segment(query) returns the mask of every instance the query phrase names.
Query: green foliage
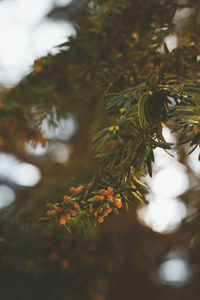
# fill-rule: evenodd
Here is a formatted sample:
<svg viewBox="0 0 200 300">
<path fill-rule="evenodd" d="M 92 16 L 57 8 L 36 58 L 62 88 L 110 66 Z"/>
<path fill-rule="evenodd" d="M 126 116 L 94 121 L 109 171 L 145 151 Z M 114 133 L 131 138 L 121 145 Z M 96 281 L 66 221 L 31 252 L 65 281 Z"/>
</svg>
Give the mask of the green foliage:
<svg viewBox="0 0 200 300">
<path fill-rule="evenodd" d="M 173 0 L 161 1 L 156 0 L 150 1 L 110 1 L 85 1 L 85 13 L 75 27 L 76 34 L 70 37 L 68 41 L 60 46 L 60 53 L 55 56 L 49 55 L 43 58 L 36 60 L 32 71 L 16 88 L 1 96 L 3 106 L 1 118 L 9 118 L 7 112 L 26 114 L 27 124 L 32 120 L 31 127 L 34 132 L 34 127 L 40 129 L 31 139 L 42 140 L 40 128 L 43 119 L 47 118 L 52 126 L 57 126 L 54 121 L 55 113 L 58 120 L 66 115 L 68 109 L 79 121 L 81 126 L 85 126 L 84 115 L 89 114 L 91 123 L 96 123 L 96 130 L 100 129 L 93 139 L 97 159 L 101 166 L 91 183 L 87 184 L 86 193 L 83 197 L 86 204 L 83 210 L 87 209 L 91 199 L 93 191 L 111 186 L 121 193 L 123 202 L 135 205 L 145 202 L 145 195 L 147 188 L 140 178 L 147 174 L 152 175 L 152 165 L 154 161 L 154 151 L 158 146 L 167 152 L 174 146 L 163 138 L 162 131 L 163 126 L 168 126 L 172 132 L 177 132 L 180 144 L 190 143 L 191 148 L 190 152 L 200 145 L 200 125 L 199 76 L 197 60 L 200 42 L 197 34 L 183 39 L 174 22 L 174 17 L 177 10 L 184 7 L 193 7 L 197 4 L 194 0 L 183 4 Z M 176 34 L 179 39 L 177 47 L 170 53 L 165 38 L 171 34 Z M 89 131 L 94 134 L 94 127 L 84 127 Z M 107 127 L 102 129 L 104 122 Z M 4 102 L 4 98 L 10 100 Z"/>
<path fill-rule="evenodd" d="M 4 299 L 36 299 L 35 282 L 40 290 L 40 298 L 45 299 L 115 299 L 167 299 L 199 300 L 198 270 L 199 266 L 199 190 L 189 191 L 180 197 L 187 205 L 189 214 L 175 233 L 162 236 L 138 223 L 135 208 L 145 204 L 148 187 L 143 180 L 146 175 L 152 176 L 155 152 L 158 147 L 170 155 L 172 150 L 177 152 L 181 157 L 180 161 L 184 162 L 183 151 L 190 153 L 200 146 L 200 81 L 199 68 L 200 64 L 199 13 L 199 1 L 153 0 L 83 0 L 78 6 L 73 18 L 74 0 L 66 10 L 71 7 L 69 18 L 75 25 L 75 33 L 63 44 L 58 46 L 59 53 L 36 59 L 31 71 L 16 87 L 0 90 L 0 151 L 12 153 L 18 158 L 36 165 L 40 168 L 42 175 L 40 183 L 31 188 L 23 188 L 13 185 L 17 194 L 17 200 L 8 208 L 1 210 L 0 216 L 1 234 L 0 242 L 2 290 L 1 294 Z M 167 261 L 165 255 L 174 247 L 179 247 L 190 255 L 192 269 L 196 264 L 193 284 L 182 287 L 161 285 L 157 277 L 160 264 Z M 69 149 L 69 159 L 63 163 L 53 162 L 50 151 L 42 157 L 31 156 L 25 149 L 28 143 L 52 146 L 61 143 Z M 47 120 L 50 126 L 55 128 L 61 120 L 69 116 L 75 120 L 76 130 L 69 140 L 63 141 L 56 137 L 52 138 L 45 138 L 42 128 L 43 121 Z M 163 137 L 163 133 L 164 126 L 176 135 L 178 142 L 175 146 Z M 177 21 L 176 16 L 184 8 L 192 8 L 190 17 Z M 177 37 L 177 46 L 172 51 L 166 38 L 171 35 Z M 15 292 L 20 287 L 21 291 Z"/>
</svg>

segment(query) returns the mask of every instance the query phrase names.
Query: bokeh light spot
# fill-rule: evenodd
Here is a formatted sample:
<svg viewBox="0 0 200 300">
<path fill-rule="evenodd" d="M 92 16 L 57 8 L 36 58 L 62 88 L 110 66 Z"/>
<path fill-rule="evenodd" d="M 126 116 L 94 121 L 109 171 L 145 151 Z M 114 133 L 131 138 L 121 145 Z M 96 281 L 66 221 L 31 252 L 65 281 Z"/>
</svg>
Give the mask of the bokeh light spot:
<svg viewBox="0 0 200 300">
<path fill-rule="evenodd" d="M 14 179 L 15 177 L 15 182 L 20 185 L 25 186 L 34 186 L 38 183 L 41 178 L 41 175 L 39 169 L 31 164 L 27 163 L 19 163 L 15 168 L 13 174 Z"/>
<path fill-rule="evenodd" d="M 189 259 L 188 253 L 181 249 L 176 249 L 176 248 L 171 250 L 165 258 L 165 260 L 160 266 L 158 272 L 159 281 L 165 284 L 168 284 L 176 286 L 181 286 L 187 284 L 191 279 L 194 273 L 194 270 L 193 265 L 190 264 Z"/>
<path fill-rule="evenodd" d="M 53 145 L 50 148 L 52 160 L 56 162 L 61 163 L 61 164 L 66 162 L 68 159 L 70 154 L 70 150 L 69 147 L 61 143 L 57 143 Z"/>
<path fill-rule="evenodd" d="M 181 222 L 186 216 L 187 214 L 187 210 L 185 205 L 180 201 L 176 199 L 162 199 L 162 201 L 159 197 L 157 198 L 153 198 L 148 205 L 148 206 L 142 208 L 138 210 L 138 216 L 140 221 L 153 229 L 154 231 L 162 233 L 168 233 L 172 232 L 177 229 Z"/>
<path fill-rule="evenodd" d="M 41 178 L 41 174 L 39 169 L 35 166 L 31 164 L 19 161 L 15 156 L 10 154 L 4 153 L 0 153 L 0 177 L 5 180 L 7 180 L 13 183 L 24 186 L 33 186 L 37 184 Z"/>
<path fill-rule="evenodd" d="M 189 186 L 189 182 L 188 177 L 186 173 L 186 169 L 182 164 L 175 162 L 168 167 L 164 168 L 158 172 L 157 173 L 153 178 L 152 183 L 152 190 L 155 194 L 166 197 L 175 197 L 180 195 L 185 192 L 188 188 Z"/>
<path fill-rule="evenodd" d="M 13 190 L 9 187 L 5 185 L 0 185 L 0 209 L 2 209 L 8 206 L 14 202 L 15 198 L 15 194 Z"/>
</svg>

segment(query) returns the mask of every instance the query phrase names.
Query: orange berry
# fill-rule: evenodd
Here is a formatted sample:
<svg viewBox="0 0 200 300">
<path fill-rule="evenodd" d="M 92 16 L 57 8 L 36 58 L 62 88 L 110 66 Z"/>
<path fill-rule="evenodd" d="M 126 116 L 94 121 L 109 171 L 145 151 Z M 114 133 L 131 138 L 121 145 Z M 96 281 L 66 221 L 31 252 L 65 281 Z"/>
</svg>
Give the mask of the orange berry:
<svg viewBox="0 0 200 300">
<path fill-rule="evenodd" d="M 104 218 L 100 216 L 98 216 L 98 222 L 99 224 L 104 222 Z"/>
<path fill-rule="evenodd" d="M 100 196 L 100 201 L 104 201 L 105 199 L 105 197 L 104 196 Z"/>
<path fill-rule="evenodd" d="M 65 213 L 65 217 L 67 220 L 71 217 L 71 213 L 67 213 L 66 215 Z"/>
<path fill-rule="evenodd" d="M 122 202 L 118 203 L 116 205 L 117 208 L 121 208 L 122 206 Z"/>
<path fill-rule="evenodd" d="M 101 194 L 104 196 L 108 196 L 108 191 L 107 191 L 104 189 L 100 189 L 99 193 L 100 191 L 100 195 Z"/>
<path fill-rule="evenodd" d="M 120 197 L 122 196 L 118 193 L 117 195 L 116 193 L 116 197 Z"/>
<path fill-rule="evenodd" d="M 49 216 L 56 212 L 55 210 L 48 210 L 47 209 L 46 214 Z"/>
<path fill-rule="evenodd" d="M 83 192 L 85 189 L 82 185 L 80 186 L 78 186 L 75 190 L 76 195 L 78 193 L 79 193 Z"/>
<path fill-rule="evenodd" d="M 109 214 L 110 213 L 112 212 L 112 208 L 110 207 L 106 209 L 105 212 Z"/>
<path fill-rule="evenodd" d="M 107 198 L 111 200 L 113 200 L 113 196 L 112 195 L 108 195 L 108 197 Z"/>
<path fill-rule="evenodd" d="M 59 225 L 61 225 L 61 226 L 66 224 L 67 220 L 67 219 L 65 215 L 61 215 L 59 221 Z"/>
<path fill-rule="evenodd" d="M 81 192 L 85 191 L 85 187 L 81 185 L 78 187 L 81 191 Z"/>
<path fill-rule="evenodd" d="M 76 192 L 76 188 L 74 187 L 70 187 L 69 190 L 71 193 L 71 194 L 75 194 Z"/>
<path fill-rule="evenodd" d="M 75 201 L 73 204 L 74 208 L 79 208 L 79 206 Z"/>
<path fill-rule="evenodd" d="M 122 203 L 120 198 L 119 200 L 118 198 L 114 200 L 114 204 L 117 208 L 121 208 L 122 207 Z"/>
<path fill-rule="evenodd" d="M 77 213 L 75 210 L 71 210 L 71 216 L 74 217 L 78 214 Z"/>
<path fill-rule="evenodd" d="M 101 197 L 100 199 L 101 196 L 99 195 L 95 195 L 94 198 L 96 201 L 100 201 Z"/>
<path fill-rule="evenodd" d="M 64 195 L 63 199 L 66 200 L 71 200 L 71 196 L 65 195 Z"/>
<path fill-rule="evenodd" d="M 61 213 L 63 210 L 64 209 L 55 205 L 53 205 L 54 208 L 56 213 Z"/>
<path fill-rule="evenodd" d="M 88 210 L 88 211 L 91 215 L 94 211 L 94 208 L 93 207 L 89 207 Z"/>
<path fill-rule="evenodd" d="M 110 195 L 113 195 L 114 193 L 114 191 L 112 187 L 108 187 L 107 190 Z"/>
</svg>

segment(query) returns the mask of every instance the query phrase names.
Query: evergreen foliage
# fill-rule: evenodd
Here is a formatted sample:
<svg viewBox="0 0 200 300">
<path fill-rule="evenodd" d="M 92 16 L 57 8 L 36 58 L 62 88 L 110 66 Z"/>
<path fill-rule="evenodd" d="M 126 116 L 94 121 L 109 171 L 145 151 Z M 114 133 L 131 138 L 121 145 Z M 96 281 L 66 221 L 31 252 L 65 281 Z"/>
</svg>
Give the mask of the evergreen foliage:
<svg viewBox="0 0 200 300">
<path fill-rule="evenodd" d="M 4 125 L 2 129 L 3 135 L 10 134 L 10 117 L 16 121 L 15 130 L 18 136 L 21 129 L 24 140 L 31 137 L 33 141 L 45 141 L 38 130 L 43 119 L 47 117 L 52 126 L 56 126 L 55 121 L 55 113 L 58 120 L 66 115 L 66 111 L 70 107 L 71 113 L 79 111 L 80 116 L 90 112 L 91 122 L 98 117 L 95 112 L 100 106 L 102 111 L 105 105 L 106 110 L 99 119 L 100 125 L 105 119 L 108 126 L 95 135 L 93 141 L 101 167 L 91 182 L 85 186 L 85 191 L 79 199 L 75 198 L 81 208 L 77 213 L 77 220 L 85 209 L 85 216 L 91 202 L 92 193 L 99 188 L 113 187 L 119 193 L 123 203 L 134 204 L 143 203 L 146 186 L 140 180 L 147 172 L 152 176 L 152 164 L 154 160 L 154 149 L 159 147 L 167 151 L 173 146 L 165 140 L 162 134 L 162 126 L 168 126 L 172 132 L 177 132 L 180 144 L 190 143 L 190 153 L 200 145 L 200 118 L 198 58 L 199 52 L 199 41 L 198 36 L 194 34 L 185 38 L 181 38 L 181 28 L 177 32 L 174 16 L 177 10 L 184 7 L 195 7 L 195 1 L 182 4 L 173 0 L 161 1 L 108 1 L 85 1 L 84 8 L 85 12 L 76 27 L 76 33 L 65 43 L 59 46 L 60 52 L 55 56 L 50 55 L 36 60 L 32 72 L 15 88 L 10 91 L 5 90 L 1 95 L 2 106 L 1 115 Z M 169 34 L 178 34 L 178 45 L 173 51 L 169 51 L 165 39 Z M 108 203 L 100 201 L 98 208 L 103 208 L 102 218 Z M 30 131 L 24 132 L 25 123 L 29 127 Z M 61 206 L 66 206 L 65 199 Z M 6 122 L 9 124 L 6 129 Z"/>
<path fill-rule="evenodd" d="M 200 146 L 200 79 L 199 66 L 200 62 L 199 15 L 199 2 L 195 0 L 182 1 L 170 0 L 88 0 L 82 1 L 74 15 L 73 4 L 65 10 L 69 13 L 69 18 L 75 25 L 75 33 L 63 44 L 57 47 L 59 51 L 55 56 L 50 54 L 36 60 L 30 73 L 14 88 L 2 88 L 0 96 L 0 140 L 1 150 L 15 154 L 18 158 L 37 164 L 42 171 L 43 179 L 37 188 L 23 191 L 19 190 L 18 195 L 23 201 L 18 203 L 21 213 L 16 213 L 10 223 L 15 207 L 2 212 L 2 227 L 5 233 L 5 238 L 11 241 L 16 233 L 15 222 L 22 223 L 18 235 L 19 245 L 16 249 L 24 246 L 27 250 L 26 256 L 16 259 L 15 270 L 27 273 L 42 278 L 48 273 L 52 274 L 55 270 L 60 274 L 55 283 L 68 281 L 73 284 L 73 280 L 78 277 L 77 286 L 80 290 L 72 299 L 87 299 L 90 286 L 83 287 L 84 278 L 78 272 L 79 265 L 87 268 L 89 280 L 99 280 L 99 275 L 93 276 L 94 272 L 92 264 L 96 255 L 100 272 L 108 278 L 121 270 L 120 252 L 124 253 L 122 259 L 137 266 L 137 256 L 132 258 L 129 248 L 133 245 L 137 253 L 137 240 L 148 261 L 143 267 L 145 271 L 155 267 L 154 256 L 159 252 L 161 258 L 177 239 L 180 245 L 186 243 L 179 236 L 173 237 L 160 247 L 159 241 L 154 244 L 155 235 L 136 226 L 134 237 L 125 245 L 131 234 L 129 229 L 120 246 L 116 241 L 122 234 L 117 232 L 117 238 L 113 237 L 108 242 L 108 235 L 104 232 L 99 239 L 86 230 L 102 222 L 111 212 L 118 214 L 122 206 L 127 209 L 145 204 L 145 194 L 149 191 L 142 178 L 148 174 L 151 178 L 155 149 L 159 147 L 169 154 L 174 145 L 166 140 L 162 133 L 163 127 L 168 127 L 178 138 L 177 152 L 182 150 L 182 145 L 186 145 L 188 155 Z M 27 154 L 25 147 L 30 141 L 34 147 L 39 143 L 50 145 L 58 140 L 45 137 L 42 126 L 44 120 L 48 120 L 49 126 L 55 128 L 60 120 L 72 115 L 78 125 L 75 134 L 65 143 L 73 148 L 69 161 L 64 166 L 52 165 L 48 155 L 43 161 Z M 190 234 L 189 241 L 199 235 L 199 206 L 196 195 L 194 203 L 196 208 L 194 215 L 185 221 L 182 230 Z M 14 254 L 12 242 L 1 251 L 9 257 L 1 270 L 11 270 Z M 182 23 L 175 20 L 176 13 L 187 8 L 191 9 L 189 18 Z M 165 39 L 171 35 L 177 37 L 177 44 L 172 51 Z M 59 224 L 69 232 L 75 234 L 68 237 L 67 243 L 63 247 L 63 237 Z M 66 261 L 64 251 L 64 247 L 77 248 Z M 37 244 L 36 251 L 27 249 L 28 242 Z M 57 271 L 58 266 L 48 265 L 48 258 L 53 265 L 58 259 L 62 272 Z M 109 299 L 117 299 L 114 287 Z M 124 217 L 122 208 L 122 219 L 136 217 L 134 212 L 128 217 Z M 108 230 L 113 234 L 112 224 L 108 222 Z M 88 237 L 82 237 L 81 229 L 88 233 Z M 136 271 L 141 281 L 140 265 Z M 66 269 L 72 271 L 72 277 L 65 273 Z M 101 264 L 102 259 L 106 261 L 106 270 Z M 140 252 L 138 256 L 141 264 L 143 257 Z M 48 17 L 56 17 L 57 10 Z M 104 250 L 112 256 L 104 257 Z M 119 262 L 119 266 L 115 266 L 115 257 Z M 33 262 L 37 252 L 36 267 Z M 46 202 L 48 208 L 44 217 Z M 152 255 L 147 251 L 150 245 Z M 46 222 L 37 222 L 40 218 Z M 148 241 L 146 246 L 143 236 Z M 95 255 L 96 247 L 100 250 Z M 50 282 L 54 280 L 49 274 Z M 90 299 L 101 299 L 96 296 Z M 52 234 L 47 230 L 52 228 Z M 83 252 L 77 260 L 80 251 Z M 73 266 L 68 265 L 68 259 Z M 186 199 L 188 206 L 191 202 Z M 32 200 L 27 203 L 27 198 Z M 145 276 L 144 281 L 148 282 Z"/>
</svg>

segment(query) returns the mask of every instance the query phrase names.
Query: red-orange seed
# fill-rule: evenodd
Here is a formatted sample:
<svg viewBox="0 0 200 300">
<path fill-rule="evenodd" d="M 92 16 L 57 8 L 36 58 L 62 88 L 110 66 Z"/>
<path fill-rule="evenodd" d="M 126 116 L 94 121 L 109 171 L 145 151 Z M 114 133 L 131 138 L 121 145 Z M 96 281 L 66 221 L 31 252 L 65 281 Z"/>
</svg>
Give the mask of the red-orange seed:
<svg viewBox="0 0 200 300">
<path fill-rule="evenodd" d="M 101 200 L 100 196 L 101 197 L 100 195 L 95 195 L 94 198 L 96 201 L 100 201 Z"/>
<path fill-rule="evenodd" d="M 104 189 L 100 189 L 100 191 L 99 191 L 101 195 L 106 196 L 108 196 L 108 191 L 107 191 Z"/>
<path fill-rule="evenodd" d="M 75 201 L 73 204 L 74 208 L 79 208 L 79 206 Z"/>
<path fill-rule="evenodd" d="M 88 211 L 91 215 L 94 211 L 94 208 L 93 207 L 89 207 L 88 210 Z"/>
<path fill-rule="evenodd" d="M 76 188 L 74 187 L 70 187 L 69 190 L 72 194 L 75 194 L 76 192 Z"/>
<path fill-rule="evenodd" d="M 56 212 L 55 210 L 48 210 L 47 209 L 46 214 L 49 216 Z"/>
<path fill-rule="evenodd" d="M 61 213 L 63 210 L 64 209 L 55 205 L 53 206 L 54 208 L 56 213 Z"/>
<path fill-rule="evenodd" d="M 114 193 L 114 191 L 112 187 L 108 187 L 107 190 L 110 195 L 113 195 Z"/>
<path fill-rule="evenodd" d="M 114 204 L 117 208 L 121 208 L 122 206 L 122 204 L 121 199 L 116 199 L 114 200 Z"/>
<path fill-rule="evenodd" d="M 71 216 L 74 217 L 78 214 L 77 213 L 75 210 L 71 210 Z"/>
<path fill-rule="evenodd" d="M 100 216 L 98 216 L 98 222 L 99 224 L 104 222 L 104 218 Z"/>
<path fill-rule="evenodd" d="M 65 195 L 64 195 L 63 199 L 66 200 L 71 200 L 71 196 Z"/>
<path fill-rule="evenodd" d="M 112 208 L 110 207 L 106 209 L 105 212 L 109 214 L 110 213 L 112 212 Z"/>
<path fill-rule="evenodd" d="M 61 226 L 66 224 L 67 219 L 65 215 L 61 215 L 59 221 L 59 225 L 61 225 Z"/>
</svg>

